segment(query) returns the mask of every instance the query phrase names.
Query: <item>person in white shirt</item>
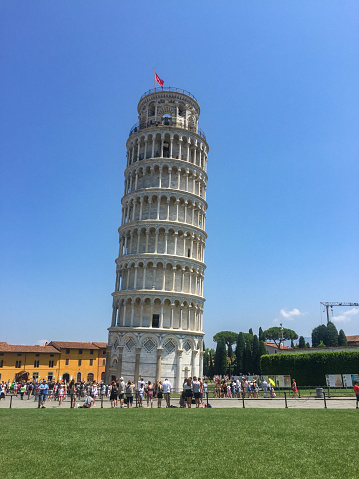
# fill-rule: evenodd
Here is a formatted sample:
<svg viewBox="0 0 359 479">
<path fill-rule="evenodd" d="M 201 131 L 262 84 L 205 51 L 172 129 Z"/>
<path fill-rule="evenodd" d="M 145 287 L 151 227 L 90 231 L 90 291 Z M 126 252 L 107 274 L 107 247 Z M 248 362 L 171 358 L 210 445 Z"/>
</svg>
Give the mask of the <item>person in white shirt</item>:
<svg viewBox="0 0 359 479">
<path fill-rule="evenodd" d="M 200 403 L 201 399 L 201 390 L 202 386 L 200 381 L 195 377 L 194 376 L 192 384 L 193 388 L 193 393 L 195 400 L 196 408 L 199 408 Z"/>
<path fill-rule="evenodd" d="M 172 386 L 168 378 L 166 378 L 162 385 L 162 388 L 165 400 L 166 400 L 166 407 L 170 407 L 170 395 L 172 387 Z"/>
</svg>

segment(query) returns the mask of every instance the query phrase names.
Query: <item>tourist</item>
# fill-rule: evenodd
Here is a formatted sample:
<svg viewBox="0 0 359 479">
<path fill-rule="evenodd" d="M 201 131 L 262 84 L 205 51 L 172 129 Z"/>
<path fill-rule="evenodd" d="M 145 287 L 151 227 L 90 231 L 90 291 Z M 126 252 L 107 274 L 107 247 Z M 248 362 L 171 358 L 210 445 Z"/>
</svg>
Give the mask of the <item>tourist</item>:
<svg viewBox="0 0 359 479">
<path fill-rule="evenodd" d="M 64 391 L 64 386 L 63 384 L 60 388 L 59 386 L 58 393 L 58 398 L 59 406 L 63 405 L 62 404 L 62 403 L 64 396 L 65 392 Z"/>
<path fill-rule="evenodd" d="M 184 394 L 188 408 L 191 408 L 193 392 L 192 389 L 192 382 L 191 378 L 189 378 L 185 381 L 184 388 Z"/>
<path fill-rule="evenodd" d="M 76 394 L 76 386 L 73 379 L 70 383 L 69 386 L 69 391 L 71 402 L 71 408 L 75 408 L 76 406 L 76 399 L 77 401 Z"/>
<path fill-rule="evenodd" d="M 162 385 L 162 388 L 165 400 L 166 400 L 166 407 L 168 408 L 170 405 L 170 395 L 172 387 L 172 386 L 168 378 L 166 378 Z"/>
<path fill-rule="evenodd" d="M 264 398 L 267 398 L 267 394 L 268 384 L 266 380 L 264 379 L 262 382 L 262 387 L 264 395 Z"/>
<path fill-rule="evenodd" d="M 44 378 L 43 381 L 40 385 L 39 387 L 40 399 L 40 404 L 41 408 L 45 408 L 45 403 L 47 398 L 48 392 L 49 387 Z"/>
<path fill-rule="evenodd" d="M 123 376 L 121 377 L 119 382 L 117 384 L 118 388 L 118 392 L 120 401 L 120 408 L 123 408 L 124 406 L 124 399 L 125 387 L 126 387 Z"/>
<path fill-rule="evenodd" d="M 129 380 L 125 387 L 126 403 L 127 401 L 127 408 L 132 408 L 133 400 L 133 394 L 135 387 L 135 385 Z"/>
<path fill-rule="evenodd" d="M 91 395 L 88 395 L 85 400 L 83 406 L 79 406 L 79 408 L 90 408 L 94 400 L 93 399 Z"/>
<path fill-rule="evenodd" d="M 151 382 L 152 381 L 148 381 L 147 386 L 147 408 L 151 407 L 152 409 L 153 405 L 153 395 L 154 391 L 153 386 Z M 151 406 L 148 405 L 151 404 Z"/>
<path fill-rule="evenodd" d="M 141 408 L 143 407 L 143 403 L 144 387 L 145 382 L 141 382 L 140 387 L 138 389 L 139 405 L 140 409 Z"/>
<path fill-rule="evenodd" d="M 159 381 L 158 384 L 157 391 L 158 407 L 159 408 L 161 408 L 162 399 L 163 395 L 162 385 L 162 381 Z"/>
<path fill-rule="evenodd" d="M 96 405 L 95 403 L 98 396 L 98 390 L 96 381 L 94 381 L 92 386 L 91 389 L 91 394 L 93 398 L 93 407 L 97 406 Z"/>
<path fill-rule="evenodd" d="M 110 389 L 110 400 L 111 408 L 114 408 L 118 407 L 118 387 L 115 381 L 112 381 Z M 123 394 L 122 395 L 123 397 Z"/>
<path fill-rule="evenodd" d="M 293 397 L 298 397 L 298 393 L 297 386 L 295 379 L 293 379 L 292 386 L 292 390 L 293 394 L 292 397 L 295 398 Z"/>
<path fill-rule="evenodd" d="M 207 398 L 208 390 L 208 386 L 206 380 L 204 380 L 203 387 L 204 392 L 204 396 L 205 400 Z"/>
<path fill-rule="evenodd" d="M 201 382 L 195 377 L 194 376 L 192 384 L 193 390 L 193 396 L 194 394 L 196 408 L 200 408 L 199 407 L 201 400 Z"/>
<path fill-rule="evenodd" d="M 353 388 L 354 392 L 356 395 L 356 408 L 358 408 L 359 398 L 359 388 L 358 381 L 355 381 L 354 384 Z"/>
</svg>

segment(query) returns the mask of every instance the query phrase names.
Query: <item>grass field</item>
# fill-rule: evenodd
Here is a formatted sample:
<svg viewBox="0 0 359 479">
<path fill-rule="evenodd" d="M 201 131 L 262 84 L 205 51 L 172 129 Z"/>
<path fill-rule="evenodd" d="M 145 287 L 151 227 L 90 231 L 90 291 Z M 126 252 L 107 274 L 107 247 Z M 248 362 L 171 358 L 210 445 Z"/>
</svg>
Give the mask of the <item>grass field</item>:
<svg viewBox="0 0 359 479">
<path fill-rule="evenodd" d="M 71 409 L 63 410 L 36 409 L 32 410 L 0 410 L 1 433 L 0 458 L 0 469 L 6 478 L 43 478 L 51 476 L 65 478 L 142 478 L 146 479 L 169 478 L 288 478 L 356 478 L 359 444 L 357 410 L 306 410 L 186 409 L 105 409 L 101 410 Z"/>
</svg>

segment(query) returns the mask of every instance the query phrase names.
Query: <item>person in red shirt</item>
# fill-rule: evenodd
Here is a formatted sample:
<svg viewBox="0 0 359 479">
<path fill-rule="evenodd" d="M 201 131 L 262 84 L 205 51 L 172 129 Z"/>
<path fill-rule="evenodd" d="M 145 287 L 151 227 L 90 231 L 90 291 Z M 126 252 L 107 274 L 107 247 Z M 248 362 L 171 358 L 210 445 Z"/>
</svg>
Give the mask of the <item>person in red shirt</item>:
<svg viewBox="0 0 359 479">
<path fill-rule="evenodd" d="M 356 395 L 356 408 L 358 408 L 359 398 L 359 386 L 357 381 L 355 381 L 354 384 L 353 388 L 354 392 Z"/>
<path fill-rule="evenodd" d="M 295 379 L 293 379 L 292 386 L 293 398 L 296 397 L 298 397 L 298 393 L 297 386 Z"/>
</svg>

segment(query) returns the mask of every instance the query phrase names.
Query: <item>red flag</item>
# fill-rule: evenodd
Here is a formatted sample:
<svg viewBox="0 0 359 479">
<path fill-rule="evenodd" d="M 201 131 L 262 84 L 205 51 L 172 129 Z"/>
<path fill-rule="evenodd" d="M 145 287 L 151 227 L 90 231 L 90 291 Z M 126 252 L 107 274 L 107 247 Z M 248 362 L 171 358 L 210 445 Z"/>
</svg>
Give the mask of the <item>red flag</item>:
<svg viewBox="0 0 359 479">
<path fill-rule="evenodd" d="M 155 73 L 155 78 L 156 82 L 160 85 L 161 88 L 163 88 L 164 80 L 163 80 L 158 76 L 156 72 Z"/>
</svg>

